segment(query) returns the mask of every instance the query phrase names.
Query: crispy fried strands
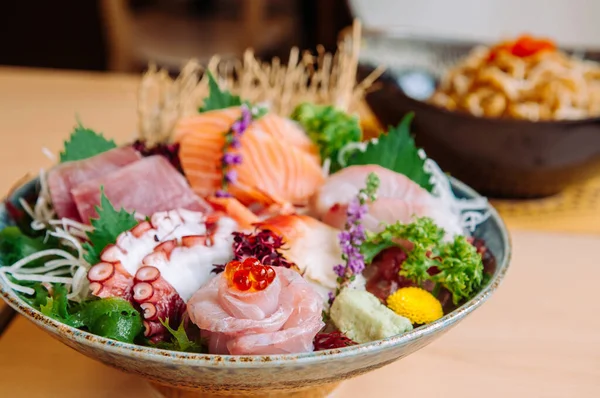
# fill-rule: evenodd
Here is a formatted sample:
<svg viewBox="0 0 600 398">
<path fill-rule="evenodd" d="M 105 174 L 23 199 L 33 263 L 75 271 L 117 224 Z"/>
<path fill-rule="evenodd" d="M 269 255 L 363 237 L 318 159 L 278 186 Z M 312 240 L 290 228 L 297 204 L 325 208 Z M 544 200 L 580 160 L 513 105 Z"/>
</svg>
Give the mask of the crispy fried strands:
<svg viewBox="0 0 600 398">
<path fill-rule="evenodd" d="M 383 73 L 383 68 L 378 69 L 357 85 L 356 77 L 361 38 L 360 22 L 354 22 L 352 33 L 338 43 L 338 51 L 334 54 L 326 53 L 322 47 L 317 48 L 317 56 L 306 52 L 301 54 L 298 48 L 292 48 L 288 64 L 282 64 L 280 59 L 275 58 L 269 63 L 263 63 L 257 59 L 250 48 L 246 51 L 241 61 L 220 60 L 218 56 L 213 57 L 205 68 L 192 60 L 182 70 L 179 76 L 174 80 L 169 77 L 167 71 L 157 69 L 155 65 L 151 65 L 140 86 L 138 102 L 139 132 L 140 138 L 151 144 L 169 141 L 176 122 L 181 118 L 194 113 L 208 94 L 207 77 L 201 74 L 206 68 L 219 78 L 221 86 L 251 102 L 268 104 L 271 110 L 281 115 L 288 116 L 299 103 L 306 101 L 321 104 L 334 105 L 345 111 L 358 113 L 360 100 L 378 77 Z"/>
<path fill-rule="evenodd" d="M 476 48 L 461 62 L 444 76 L 438 89 L 429 102 L 448 109 L 465 111 L 477 116 L 514 118 L 534 121 L 545 120 L 578 119 L 600 115 L 600 65 L 594 62 L 578 59 L 548 46 L 524 54 L 515 46 L 525 39 L 521 37 L 510 49 L 506 43 L 491 48 L 483 47 Z"/>
</svg>

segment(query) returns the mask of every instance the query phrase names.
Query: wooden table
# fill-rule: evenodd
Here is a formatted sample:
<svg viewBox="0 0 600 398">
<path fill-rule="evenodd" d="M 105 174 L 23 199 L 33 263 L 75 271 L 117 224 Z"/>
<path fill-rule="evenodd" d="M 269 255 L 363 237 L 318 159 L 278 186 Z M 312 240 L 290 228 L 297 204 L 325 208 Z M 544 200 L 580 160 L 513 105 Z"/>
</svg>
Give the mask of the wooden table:
<svg viewBox="0 0 600 398">
<path fill-rule="evenodd" d="M 490 301 L 454 329 L 426 348 L 392 365 L 344 383 L 337 393 L 337 397 L 406 396 L 439 397 L 600 397 L 600 324 L 597 283 L 600 278 L 600 266 L 597 254 L 600 236 L 559 234 L 520 230 L 513 233 L 514 257 L 506 281 Z M 62 72 L 47 72 L 0 69 L 0 131 L 4 144 L 0 148 L 0 188 L 3 192 L 27 171 L 33 172 L 52 163 L 41 154 L 41 147 L 47 147 L 56 153 L 75 122 L 76 112 L 85 124 L 124 143 L 135 129 L 135 92 L 137 81 L 136 77 Z M 153 392 L 145 381 L 95 362 L 62 345 L 21 317 L 17 317 L 0 338 L 0 396 L 37 398 L 42 397 L 150 397 Z"/>
</svg>

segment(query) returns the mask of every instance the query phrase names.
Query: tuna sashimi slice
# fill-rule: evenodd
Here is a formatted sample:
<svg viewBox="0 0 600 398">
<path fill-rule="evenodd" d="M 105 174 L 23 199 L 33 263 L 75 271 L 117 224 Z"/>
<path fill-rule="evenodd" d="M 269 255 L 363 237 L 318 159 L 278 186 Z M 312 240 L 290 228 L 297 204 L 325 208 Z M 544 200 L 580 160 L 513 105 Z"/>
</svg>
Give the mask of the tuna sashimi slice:
<svg viewBox="0 0 600 398">
<path fill-rule="evenodd" d="M 59 218 L 68 218 L 80 221 L 80 217 L 77 207 L 71 194 L 71 190 L 83 182 L 103 176 L 131 163 L 138 161 L 142 157 L 139 153 L 131 147 L 120 147 L 108 151 L 87 159 L 76 161 L 62 163 L 50 170 L 48 174 L 48 182 L 53 205 Z"/>
<path fill-rule="evenodd" d="M 210 206 L 200 198 L 196 196 L 188 185 L 184 177 L 163 157 L 159 155 L 154 155 L 140 160 L 103 176 L 81 184 L 71 190 L 80 218 L 86 222 L 97 216 L 96 207 L 100 202 L 100 190 L 103 186 L 105 194 L 116 209 L 123 208 L 130 212 L 135 211 L 138 216 L 150 215 L 156 212 L 180 208 L 197 211 L 211 212 Z"/>
</svg>

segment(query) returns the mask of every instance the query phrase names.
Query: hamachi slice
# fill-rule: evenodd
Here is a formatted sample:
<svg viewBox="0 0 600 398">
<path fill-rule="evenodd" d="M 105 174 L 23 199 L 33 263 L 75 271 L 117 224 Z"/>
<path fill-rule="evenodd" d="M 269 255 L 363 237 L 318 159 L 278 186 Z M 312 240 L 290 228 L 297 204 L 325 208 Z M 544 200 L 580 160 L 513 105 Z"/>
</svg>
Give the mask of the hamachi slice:
<svg viewBox="0 0 600 398">
<path fill-rule="evenodd" d="M 87 159 L 62 163 L 50 170 L 48 174 L 48 183 L 52 202 L 58 218 L 68 218 L 79 221 L 81 220 L 76 204 L 71 194 L 71 189 L 82 183 L 105 175 L 137 161 L 141 158 L 141 155 L 131 147 L 119 147 L 97 155 Z"/>
<path fill-rule="evenodd" d="M 242 158 L 242 164 L 234 167 L 238 175 L 237 181 L 229 186 L 229 190 L 242 204 L 247 205 L 258 203 L 267 206 L 276 203 L 284 206 L 288 204 L 301 205 L 306 204 L 309 198 L 324 181 L 319 159 L 317 147 L 313 144 L 299 126 L 292 121 L 273 114 L 268 114 L 253 122 L 243 134 L 238 151 Z M 226 134 L 241 114 L 239 106 L 222 110 L 212 111 L 184 119 L 177 125 L 175 138 L 180 144 L 179 155 L 183 169 L 194 191 L 203 197 L 212 196 L 220 188 L 223 175 L 221 164 Z"/>
<path fill-rule="evenodd" d="M 197 291 L 187 303 L 189 317 L 202 331 L 203 335 L 209 337 L 209 352 L 216 354 L 249 355 L 261 354 L 263 355 L 308 352 L 313 350 L 312 342 L 316 334 L 324 325 L 320 317 L 323 307 L 321 298 L 307 282 L 294 270 L 275 266 L 276 278 L 263 292 L 240 292 L 234 287 L 230 287 L 223 272 Z"/>
<path fill-rule="evenodd" d="M 157 212 L 180 208 L 197 211 L 210 212 L 210 206 L 194 194 L 184 178 L 165 158 L 159 155 L 144 158 L 110 173 L 80 184 L 71 190 L 81 220 L 89 222 L 90 218 L 98 217 L 95 207 L 100 204 L 100 188 L 103 187 L 105 194 L 116 209 L 123 208 L 129 211 L 135 211 L 138 216 L 146 216 Z"/>
<path fill-rule="evenodd" d="M 377 192 L 377 200 L 368 206 L 369 210 L 362 223 L 366 229 L 375 232 L 381 231 L 385 224 L 392 224 L 396 222 L 409 223 L 413 221 L 415 217 L 431 217 L 437 225 L 445 229 L 449 236 L 462 233 L 459 217 L 444 203 L 404 175 L 376 165 L 352 166 L 345 168 L 330 176 L 325 183 L 311 199 L 311 212 L 324 222 L 336 228 L 344 228 L 348 204 L 358 193 L 360 189 L 364 188 L 367 177 L 372 171 L 380 178 L 380 185 Z"/>
<path fill-rule="evenodd" d="M 334 266 L 340 263 L 342 255 L 338 237 L 340 231 L 311 217 L 304 215 L 279 215 L 255 224 L 257 228 L 271 231 L 283 237 L 286 249 L 281 252 L 284 257 L 297 265 L 305 279 L 317 286 L 317 290 L 326 298 L 329 291 L 335 289 L 337 276 L 333 270 Z"/>
</svg>

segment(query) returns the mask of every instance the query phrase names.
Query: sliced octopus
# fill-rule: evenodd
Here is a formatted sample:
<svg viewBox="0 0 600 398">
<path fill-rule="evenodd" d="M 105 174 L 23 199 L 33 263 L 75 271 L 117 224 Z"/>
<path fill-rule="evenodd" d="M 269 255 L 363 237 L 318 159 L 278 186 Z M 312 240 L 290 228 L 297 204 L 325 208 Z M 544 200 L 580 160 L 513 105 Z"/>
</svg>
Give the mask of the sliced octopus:
<svg viewBox="0 0 600 398">
<path fill-rule="evenodd" d="M 152 341 L 162 341 L 169 335 L 162 322 L 168 319 L 171 327 L 178 328 L 186 308 L 185 302 L 191 297 L 194 292 L 214 277 L 212 273 L 213 265 L 228 262 L 232 257 L 232 234 L 237 225 L 231 218 L 180 209 L 156 213 L 147 221 L 142 222 L 119 236 L 116 243 L 105 248 L 100 257 L 101 262 L 93 266 L 88 273 L 92 294 L 99 297 L 121 297 L 140 307 L 144 318 L 145 336 Z"/>
</svg>

